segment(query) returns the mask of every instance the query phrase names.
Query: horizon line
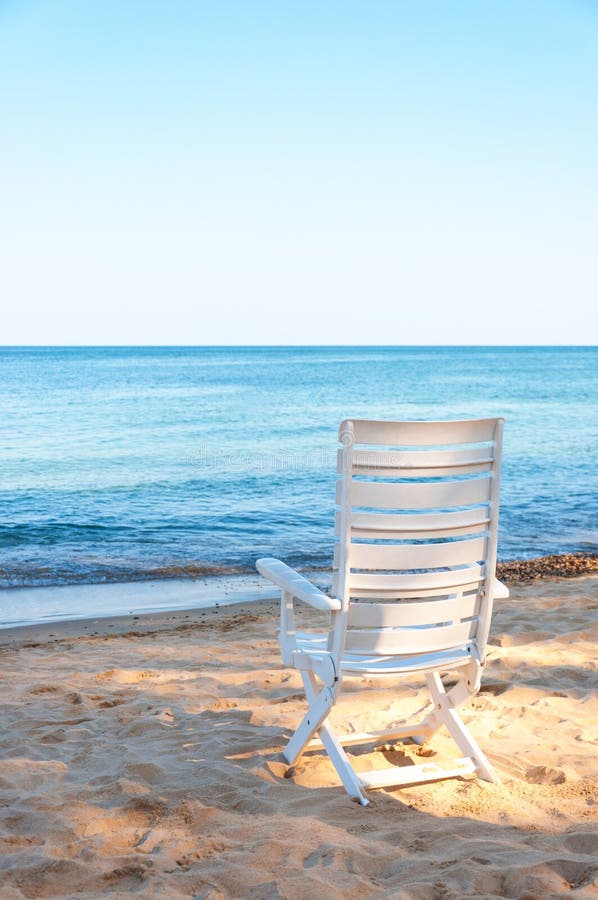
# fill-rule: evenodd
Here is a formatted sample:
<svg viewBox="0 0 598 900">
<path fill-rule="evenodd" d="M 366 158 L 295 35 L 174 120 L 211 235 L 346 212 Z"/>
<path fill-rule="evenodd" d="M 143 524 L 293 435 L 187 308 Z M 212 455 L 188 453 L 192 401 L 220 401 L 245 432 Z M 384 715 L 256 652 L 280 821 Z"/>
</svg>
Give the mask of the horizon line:
<svg viewBox="0 0 598 900">
<path fill-rule="evenodd" d="M 505 344 L 480 344 L 470 343 L 464 344 L 438 343 L 422 344 L 418 343 L 406 344 L 321 344 L 249 343 L 211 344 L 167 343 L 159 344 L 115 343 L 81 344 L 77 343 L 59 344 L 17 344 L 0 342 L 0 350 L 39 349 L 424 349 L 438 348 L 443 349 L 597 349 L 598 343 L 534 344 L 521 343 Z"/>
</svg>

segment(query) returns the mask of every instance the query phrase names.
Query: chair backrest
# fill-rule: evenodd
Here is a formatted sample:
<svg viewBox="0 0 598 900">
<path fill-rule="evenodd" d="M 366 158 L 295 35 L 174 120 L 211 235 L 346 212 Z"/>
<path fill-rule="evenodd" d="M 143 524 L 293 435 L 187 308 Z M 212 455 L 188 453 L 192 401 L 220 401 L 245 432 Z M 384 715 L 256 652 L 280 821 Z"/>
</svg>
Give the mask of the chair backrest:
<svg viewBox="0 0 598 900">
<path fill-rule="evenodd" d="M 335 654 L 392 655 L 434 653 L 470 644 L 483 656 L 490 624 L 496 557 L 500 462 L 504 419 L 485 419 L 441 422 L 406 422 L 347 420 L 340 424 L 339 437 L 336 526 L 333 594 L 344 603 L 337 615 L 329 645 Z"/>
</svg>

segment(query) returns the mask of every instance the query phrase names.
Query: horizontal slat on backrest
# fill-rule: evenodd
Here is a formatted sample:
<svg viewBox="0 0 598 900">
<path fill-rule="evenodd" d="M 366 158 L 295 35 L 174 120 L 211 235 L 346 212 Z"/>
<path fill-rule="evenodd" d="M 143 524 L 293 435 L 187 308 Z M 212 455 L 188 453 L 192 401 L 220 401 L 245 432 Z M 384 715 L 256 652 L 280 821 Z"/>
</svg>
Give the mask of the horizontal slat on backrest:
<svg viewBox="0 0 598 900">
<path fill-rule="evenodd" d="M 437 568 L 469 563 L 483 559 L 486 551 L 486 538 L 480 537 L 443 543 L 411 544 L 404 545 L 394 544 L 387 545 L 381 544 L 352 543 L 350 550 L 350 566 L 354 569 L 372 569 L 395 570 Z"/>
<path fill-rule="evenodd" d="M 352 512 L 351 518 L 352 537 L 367 537 L 383 539 L 387 537 L 397 539 L 435 537 L 446 537 L 474 531 L 484 531 L 489 519 L 487 507 L 446 512 L 410 514 L 368 513 Z M 337 530 L 340 526 L 340 513 L 337 512 Z"/>
<path fill-rule="evenodd" d="M 458 450 L 393 451 L 387 450 L 354 449 L 352 461 L 354 474 L 401 478 L 412 477 L 437 477 L 469 474 L 489 470 L 493 460 L 491 447 L 475 447 Z M 343 463 L 342 452 L 338 450 L 337 471 L 342 472 Z"/>
<path fill-rule="evenodd" d="M 354 539 L 369 539 L 384 540 L 388 539 L 405 540 L 412 540 L 429 537 L 441 538 L 446 537 L 456 537 L 477 534 L 482 532 L 486 533 L 487 525 L 482 523 L 474 525 L 464 526 L 460 528 L 438 529 L 424 533 L 416 530 L 409 532 L 404 531 L 396 532 L 385 530 L 378 530 L 370 528 L 364 529 L 357 527 L 352 527 L 351 534 Z"/>
<path fill-rule="evenodd" d="M 437 594 L 461 587 L 470 586 L 475 587 L 484 579 L 485 571 L 484 566 L 476 564 L 465 568 L 431 573 L 411 573 L 387 575 L 376 573 L 351 573 L 349 581 L 349 591 L 352 596 L 393 596 L 397 595 L 408 596 L 426 596 L 422 591 L 427 591 Z"/>
<path fill-rule="evenodd" d="M 361 628 L 402 627 L 418 625 L 428 625 L 446 622 L 454 622 L 477 615 L 479 608 L 479 599 L 476 593 L 464 597 L 460 596 L 441 600 L 418 602 L 402 602 L 384 603 L 352 602 L 349 608 L 348 628 Z"/>
<path fill-rule="evenodd" d="M 386 655 L 396 653 L 410 653 L 431 652 L 461 646 L 475 636 L 478 621 L 472 621 L 440 627 L 418 628 L 419 627 L 382 630 L 372 629 L 361 630 L 347 629 L 345 651 L 348 655 L 353 653 L 379 655 Z"/>
<path fill-rule="evenodd" d="M 463 443 L 480 443 L 494 440 L 497 419 L 483 419 L 449 422 L 392 422 L 364 420 L 345 420 L 341 424 L 339 430 L 339 439 L 342 441 L 350 421 L 353 427 L 354 440 L 355 444 L 366 444 L 400 446 L 410 446 L 451 445 Z"/>
<path fill-rule="evenodd" d="M 405 468 L 401 469 L 378 466 L 363 466 L 353 467 L 353 474 L 358 475 L 385 478 L 415 479 L 445 477 L 472 474 L 480 474 L 490 469 L 492 462 L 483 462 L 457 467 Z"/>
<path fill-rule="evenodd" d="M 414 483 L 394 483 L 359 481 L 354 480 L 351 487 L 351 501 L 353 507 L 397 509 L 437 509 L 472 505 L 488 502 L 490 496 L 491 476 L 450 482 Z M 342 503 L 342 481 L 337 483 L 337 503 Z"/>
<path fill-rule="evenodd" d="M 447 467 L 459 467 L 470 464 L 492 462 L 492 447 L 483 446 L 452 450 L 437 449 L 396 451 L 388 450 L 355 449 L 353 456 L 353 466 L 381 466 L 399 468 L 425 468 L 442 466 Z"/>
</svg>

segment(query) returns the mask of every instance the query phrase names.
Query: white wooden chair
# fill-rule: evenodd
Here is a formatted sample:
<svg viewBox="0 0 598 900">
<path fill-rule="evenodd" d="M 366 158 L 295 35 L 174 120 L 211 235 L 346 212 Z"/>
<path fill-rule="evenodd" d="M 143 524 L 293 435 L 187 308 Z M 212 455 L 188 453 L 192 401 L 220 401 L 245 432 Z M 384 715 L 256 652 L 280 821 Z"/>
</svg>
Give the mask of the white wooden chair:
<svg viewBox="0 0 598 900">
<path fill-rule="evenodd" d="M 494 597 L 508 597 L 508 590 L 495 579 L 500 465 L 503 418 L 444 422 L 343 421 L 339 433 L 336 529 L 333 585 L 330 597 L 279 560 L 265 557 L 255 563 L 259 572 L 282 589 L 280 638 L 283 663 L 300 670 L 309 708 L 283 753 L 287 762 L 292 765 L 306 748 L 325 747 L 349 795 L 365 806 L 368 802 L 365 789 L 418 783 L 474 773 L 486 781 L 496 780 L 490 764 L 457 714 L 457 708 L 479 690 Z M 340 692 L 343 674 L 371 676 L 423 673 L 433 705 L 422 722 L 391 726 L 385 731 L 337 735 L 326 720 Z M 464 755 L 445 769 L 431 762 L 358 773 L 352 767 L 342 745 L 388 742 L 410 736 L 420 744 L 444 725 Z M 297 633 L 294 621 L 295 600 L 331 614 L 328 632 L 320 635 Z M 441 681 L 441 673 L 451 673 L 454 684 L 448 689 Z"/>
</svg>

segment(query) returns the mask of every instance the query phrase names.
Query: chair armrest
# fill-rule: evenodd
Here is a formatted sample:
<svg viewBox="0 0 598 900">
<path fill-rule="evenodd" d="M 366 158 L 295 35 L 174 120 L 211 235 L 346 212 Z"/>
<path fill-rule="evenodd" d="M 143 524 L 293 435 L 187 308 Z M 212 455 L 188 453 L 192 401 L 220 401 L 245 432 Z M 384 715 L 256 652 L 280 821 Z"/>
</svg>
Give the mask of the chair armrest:
<svg viewBox="0 0 598 900">
<path fill-rule="evenodd" d="M 274 558 L 263 558 L 256 561 L 256 567 L 259 573 L 282 589 L 303 602 L 317 609 L 325 611 L 337 611 L 341 609 L 341 600 L 331 598 L 326 595 L 304 577 L 282 562 Z"/>
<path fill-rule="evenodd" d="M 507 599 L 509 596 L 509 590 L 506 585 L 505 585 L 497 579 L 494 579 L 494 599 Z"/>
</svg>

